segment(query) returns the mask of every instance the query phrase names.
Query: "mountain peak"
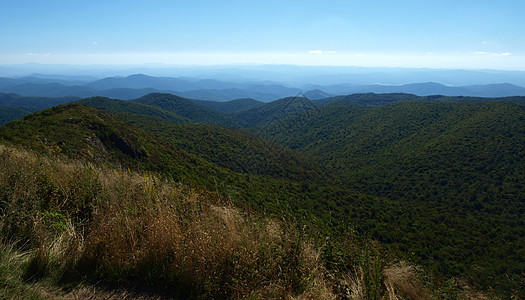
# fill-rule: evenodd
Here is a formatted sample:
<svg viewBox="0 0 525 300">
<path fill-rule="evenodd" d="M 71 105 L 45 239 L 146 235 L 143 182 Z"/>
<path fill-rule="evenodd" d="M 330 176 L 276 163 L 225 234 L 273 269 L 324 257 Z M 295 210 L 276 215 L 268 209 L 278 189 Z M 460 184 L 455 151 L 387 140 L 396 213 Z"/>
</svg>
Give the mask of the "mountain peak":
<svg viewBox="0 0 525 300">
<path fill-rule="evenodd" d="M 330 94 L 323 91 L 319 89 L 313 89 L 315 90 L 310 90 L 305 93 L 304 92 L 304 96 L 311 100 L 317 100 L 326 98 L 334 96 L 333 94 Z"/>
</svg>

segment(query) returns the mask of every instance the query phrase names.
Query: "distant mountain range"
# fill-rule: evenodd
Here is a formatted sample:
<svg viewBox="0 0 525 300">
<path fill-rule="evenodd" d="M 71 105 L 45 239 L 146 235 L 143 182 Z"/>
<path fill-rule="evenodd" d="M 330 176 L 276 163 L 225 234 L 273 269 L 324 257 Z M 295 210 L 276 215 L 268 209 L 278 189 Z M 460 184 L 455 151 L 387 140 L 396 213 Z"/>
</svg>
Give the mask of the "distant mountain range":
<svg viewBox="0 0 525 300">
<path fill-rule="evenodd" d="M 418 83 L 399 85 L 340 85 L 322 86 L 314 85 L 308 86 L 316 91 L 322 90 L 326 93 L 337 95 L 359 93 L 403 93 L 414 94 L 420 96 L 438 95 L 451 96 L 493 97 L 521 96 L 525 95 L 525 88 L 511 84 L 506 83 L 465 86 L 448 86 L 433 82 Z M 317 99 L 328 98 L 323 95 L 310 99 Z"/>
<path fill-rule="evenodd" d="M 22 96 L 37 97 L 77 97 L 81 98 L 99 96 L 126 100 L 138 98 L 151 93 L 169 93 L 186 98 L 213 101 L 226 101 L 243 98 L 250 98 L 260 101 L 267 102 L 286 97 L 301 95 L 313 100 L 322 99 L 337 95 L 360 93 L 408 93 L 423 96 L 433 95 L 489 97 L 525 96 L 525 88 L 520 86 L 507 83 L 461 86 L 449 86 L 434 82 L 393 85 L 376 84 L 372 85 L 341 84 L 323 85 L 310 84 L 304 85 L 286 85 L 269 81 L 243 82 L 223 81 L 212 79 L 202 79 L 186 77 L 155 77 L 139 74 L 122 77 L 109 77 L 97 80 L 87 77 L 73 77 L 69 80 L 66 76 L 34 74 L 35 76 L 16 78 L 0 78 L 0 93 L 15 93 Z"/>
<path fill-rule="evenodd" d="M 288 96 L 294 96 L 301 93 L 301 89 L 268 82 L 242 83 L 192 78 L 153 77 L 141 74 L 124 77 L 110 77 L 99 80 L 81 82 L 77 80 L 67 81 L 62 79 L 35 77 L 11 78 L 0 78 L 0 92 L 7 93 L 14 93 L 24 96 L 55 97 L 70 96 L 84 97 L 100 96 L 127 100 L 137 98 L 152 93 L 169 93 L 188 98 L 215 101 L 225 101 L 243 98 L 252 98 L 267 102 Z"/>
</svg>

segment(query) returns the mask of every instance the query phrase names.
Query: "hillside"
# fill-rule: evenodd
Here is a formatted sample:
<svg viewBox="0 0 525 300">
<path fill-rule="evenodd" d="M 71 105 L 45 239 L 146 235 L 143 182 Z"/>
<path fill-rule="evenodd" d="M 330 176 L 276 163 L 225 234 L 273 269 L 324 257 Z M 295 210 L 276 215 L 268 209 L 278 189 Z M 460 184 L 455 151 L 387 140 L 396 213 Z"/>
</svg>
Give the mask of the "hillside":
<svg viewBox="0 0 525 300">
<path fill-rule="evenodd" d="M 515 102 L 525 104 L 525 97 L 523 96 L 504 97 L 496 98 L 468 97 L 462 96 L 445 96 L 437 94 L 429 96 L 418 96 L 413 94 L 397 93 L 376 94 L 374 93 L 357 93 L 359 94 L 341 95 L 312 101 L 317 105 L 322 106 L 337 102 L 341 105 L 347 104 L 352 105 L 358 104 L 361 105 L 385 105 L 403 101 L 439 102 L 445 102 L 449 103 L 458 102 L 476 102 L 499 101 Z"/>
<path fill-rule="evenodd" d="M 363 94 L 357 94 L 343 95 L 330 97 L 313 101 L 316 105 L 320 106 L 324 106 L 332 103 L 347 104 L 370 105 L 385 105 L 397 102 L 404 101 L 409 101 L 414 100 L 423 101 L 426 99 L 430 100 L 436 98 L 428 97 L 422 97 L 411 94 L 396 93 L 382 94 L 369 93 Z"/>
<path fill-rule="evenodd" d="M 469 284 L 510 294 L 520 293 L 520 276 L 524 268 L 521 258 L 523 246 L 523 212 L 521 208 L 524 162 L 524 109 L 522 104 L 507 102 L 461 102 L 449 103 L 400 101 L 408 95 L 356 95 L 317 105 L 304 98 L 287 98 L 230 115 L 231 120 L 244 113 L 245 120 L 260 127 L 252 129 L 268 139 L 266 140 L 244 131 L 195 121 L 194 114 L 212 111 L 206 108 L 171 95 L 153 95 L 149 100 L 156 105 L 99 98 L 84 99 L 78 102 L 98 106 L 107 112 L 76 103 L 54 107 L 0 127 L 0 140 L 58 158 L 65 157 L 86 160 L 101 166 L 141 172 L 158 172 L 159 176 L 216 192 L 248 211 L 286 219 L 301 227 L 303 232 L 323 240 L 325 236 L 371 238 L 387 244 L 391 250 L 412 254 L 406 258 L 423 265 L 432 273 L 460 277 Z M 214 121 L 227 114 L 216 112 L 207 116 Z M 355 99 L 370 101 L 377 105 L 361 105 Z M 429 102 L 443 97 L 428 97 Z"/>
<path fill-rule="evenodd" d="M 335 202 L 334 216 L 351 223 L 359 232 L 393 244 L 404 251 L 416 252 L 419 260 L 440 272 L 452 275 L 468 274 L 487 285 L 494 285 L 490 277 L 520 276 L 519 253 L 522 240 L 512 243 L 501 236 L 495 236 L 491 225 L 495 222 L 503 225 L 498 229 L 514 239 L 521 234 L 519 202 L 506 203 L 507 199 L 523 199 L 524 195 L 515 187 L 522 186 L 523 162 L 515 153 L 523 153 L 523 129 L 520 130 L 521 104 L 499 102 L 480 102 L 479 98 L 425 97 L 430 103 L 401 101 L 414 95 L 397 94 L 383 95 L 365 94 L 339 99 L 321 108 L 306 106 L 300 101 L 297 109 L 287 109 L 291 99 L 286 99 L 237 114 L 246 113 L 245 120 L 252 120 L 253 124 L 267 124 L 257 133 L 291 147 L 341 174 L 341 186 L 369 194 L 389 198 L 385 200 L 369 199 L 365 202 L 350 201 L 333 191 L 323 194 Z M 186 128 L 187 136 L 183 137 L 184 129 L 156 130 L 185 140 L 192 133 L 211 129 L 205 126 L 199 130 L 195 126 Z M 227 151 L 209 159 L 219 163 L 224 156 L 224 161 L 241 161 L 239 154 L 228 156 Z M 195 148 L 212 154 L 211 148 L 198 143 L 200 134 L 193 139 L 183 141 L 181 145 L 202 145 Z M 497 212 L 502 205 L 512 207 L 510 215 L 500 216 Z M 355 99 L 381 106 L 371 107 L 359 105 Z M 473 264 L 482 268 L 473 273 L 468 270 Z M 514 284 L 508 281 L 497 288 L 505 289 Z M 442 219 L 453 226 L 441 229 Z M 476 204 L 475 199 L 487 201 L 492 204 Z M 456 100 L 475 102 L 441 103 Z M 458 252 L 463 253 L 460 259 L 451 254 Z M 502 122 L 507 116 L 515 121 Z M 509 253 L 501 260 L 501 253 Z M 210 145 L 223 145 L 224 142 L 214 143 Z M 480 224 L 473 230 L 472 223 Z M 487 240 L 482 239 L 487 236 L 493 236 Z M 492 171 L 487 175 L 489 165 Z"/>
<path fill-rule="evenodd" d="M 258 107 L 237 112 L 233 114 L 233 116 L 245 122 L 248 127 L 262 127 L 267 124 L 280 121 L 298 114 L 302 114 L 315 109 L 313 102 L 306 98 L 300 97 L 288 97 L 271 102 Z"/>
<path fill-rule="evenodd" d="M 131 299 L 200 299 L 209 298 L 240 299 L 252 298 L 261 299 L 337 299 L 347 297 L 374 299 L 384 298 L 427 299 L 436 297 L 457 298 L 485 297 L 469 288 L 447 281 L 429 281 L 429 274 L 412 265 L 392 257 L 377 243 L 365 243 L 349 237 L 339 244 L 328 238 L 316 239 L 282 218 L 268 218 L 236 207 L 218 194 L 163 178 L 155 174 L 108 168 L 58 156 L 48 156 L 0 144 L 0 162 L 3 167 L 0 175 L 0 297 L 7 299 Z"/>
<path fill-rule="evenodd" d="M 268 176 L 272 178 L 282 178 L 288 180 L 296 180 L 302 182 L 313 182 L 320 184 L 329 179 L 329 173 L 319 164 L 304 158 L 294 151 L 277 144 L 268 141 L 245 131 L 206 124 L 172 124 L 151 119 L 147 123 L 145 119 L 134 116 L 129 116 L 125 119 L 138 127 L 146 130 L 182 149 L 217 165 L 237 173 Z"/>
<path fill-rule="evenodd" d="M 42 111 L 28 116 L 0 127 L 0 138 L 13 144 L 28 147 L 38 152 L 49 154 L 58 154 L 62 153 L 72 158 L 83 159 L 94 162 L 105 163 L 115 166 L 119 165 L 132 169 L 156 171 L 176 179 L 180 179 L 205 185 L 212 185 L 212 176 L 225 176 L 225 172 L 220 170 L 214 166 L 171 145 L 142 130 L 134 127 L 112 115 L 88 106 L 77 104 L 67 104 Z"/>
<path fill-rule="evenodd" d="M 324 165 L 332 179 L 312 165 L 307 166 L 280 152 L 272 155 L 272 150 L 243 132 L 206 125 L 185 125 L 167 124 L 157 120 L 133 121 L 133 115 L 126 119 L 189 152 L 235 172 L 266 175 L 303 181 L 313 179 L 341 186 L 341 190 L 330 188 L 323 191 L 317 188 L 311 196 L 335 201 L 328 207 L 340 221 L 351 223 L 358 232 L 392 244 L 404 251 L 415 251 L 419 260 L 440 272 L 452 275 L 468 274 L 481 279 L 487 285 L 494 285 L 488 278 L 501 275 L 495 268 L 503 268 L 514 276 L 519 275 L 518 252 L 523 241 L 511 243 L 494 234 L 490 226 L 495 222 L 502 224 L 500 230 L 513 237 L 519 236 L 521 228 L 516 222 L 521 218 L 518 202 L 507 203 L 513 212 L 503 217 L 495 214 L 508 197 L 524 197 L 516 187 L 522 185 L 520 169 L 524 162 L 515 154 L 524 152 L 520 144 L 523 134 L 520 123 L 520 104 L 493 101 L 481 103 L 479 98 L 423 97 L 429 103 L 401 101 L 408 98 L 422 99 L 415 95 L 395 94 L 380 95 L 363 94 L 334 98 L 320 106 L 303 106 L 304 102 L 300 100 L 296 109 L 287 109 L 293 99 L 286 99 L 241 112 L 252 117 L 253 124 L 267 124 L 257 133 L 297 150 Z M 369 198 L 365 201 L 351 200 L 342 195 L 349 189 L 387 198 Z M 252 154 L 260 152 L 276 159 L 267 161 Z M 451 256 L 451 249 L 463 253 L 460 259 Z M 481 267 L 475 274 L 467 270 L 473 264 Z M 442 220 L 454 225 L 444 229 L 440 227 Z M 505 114 L 517 121 L 503 122 Z M 498 253 L 507 253 L 511 255 L 503 260 Z M 438 103 L 456 100 L 475 102 Z M 483 199 L 491 204 L 475 204 Z M 472 222 L 480 223 L 476 229 L 472 229 Z M 482 236 L 493 236 L 484 242 Z M 496 154 L 500 158 L 488 158 Z M 454 213 L 462 211 L 461 217 Z M 440 230 L 444 235 L 435 235 Z"/>
<path fill-rule="evenodd" d="M 518 283 L 525 267 L 522 259 L 525 242 L 522 202 L 525 197 L 523 190 L 525 174 L 525 107 L 521 104 L 504 102 L 426 103 L 409 101 L 376 107 L 368 107 L 335 102 L 322 108 L 315 114 L 295 116 L 267 130 L 273 134 L 274 140 L 301 152 L 339 171 L 345 186 L 374 195 L 386 197 L 397 203 L 395 211 L 390 208 L 372 217 L 383 220 L 392 226 L 388 231 L 372 229 L 374 236 L 382 241 L 397 244 L 403 249 L 415 252 L 421 261 L 447 274 L 467 274 L 490 286 L 492 276 L 501 279 L 499 288 L 505 290 Z"/>
<path fill-rule="evenodd" d="M 270 142 L 245 131 L 208 124 L 187 124 L 192 122 L 175 114 L 157 107 L 133 102 L 96 97 L 77 101 L 76 103 L 87 105 L 101 109 L 118 116 L 135 127 L 143 129 L 164 140 L 176 147 L 210 162 L 235 172 L 299 180 L 312 180 L 321 181 L 326 179 L 327 173 L 318 164 L 303 158 L 292 150 Z"/>
<path fill-rule="evenodd" d="M 192 100 L 194 103 L 210 108 L 210 109 L 230 114 L 264 105 L 264 103 L 253 99 L 247 98 L 239 99 L 223 102 L 212 101 L 198 100 Z"/>
<path fill-rule="evenodd" d="M 268 84 L 264 83 L 258 84 L 252 84 L 246 83 L 241 85 L 241 88 L 230 88 L 216 89 L 204 88 L 196 90 L 184 91 L 177 91 L 176 94 L 193 99 L 201 99 L 211 101 L 229 101 L 242 98 L 252 98 L 260 101 L 267 102 L 273 101 L 280 98 L 294 95 L 300 92 L 300 89 L 287 87 L 277 84 Z M 239 84 L 233 84 L 233 86 L 237 86 Z"/>
<path fill-rule="evenodd" d="M 56 98 L 48 97 L 27 97 L 21 96 L 17 94 L 8 94 L 0 93 L 0 105 L 6 106 L 17 107 L 28 109 L 34 112 L 40 110 L 54 106 L 74 101 L 80 99 L 77 97 L 60 97 Z"/>
<path fill-rule="evenodd" d="M 0 105 L 0 126 L 8 122 L 21 118 L 26 115 L 31 113 L 32 112 L 26 109 L 17 107 L 7 106 Z"/>
<path fill-rule="evenodd" d="M 0 139 L 15 145 L 27 147 L 41 153 L 58 155 L 137 170 L 158 172 L 162 176 L 217 191 L 243 205 L 264 210 L 271 214 L 282 214 L 283 210 L 292 218 L 310 216 L 304 222 L 328 228 L 342 225 L 327 217 L 331 214 L 342 214 L 331 199 L 338 190 L 324 185 L 328 175 L 318 164 L 308 162 L 292 151 L 266 141 L 245 132 L 208 125 L 179 125 L 165 122 L 154 117 L 129 113 L 120 113 L 128 122 L 116 116 L 91 107 L 75 103 L 56 107 L 27 116 L 23 119 L 0 126 Z M 370 198 L 356 192 L 347 193 L 348 199 L 365 199 Z M 318 210 L 310 210 L 315 206 Z"/>
<path fill-rule="evenodd" d="M 158 107 L 164 110 L 174 113 L 190 120 L 194 123 L 202 123 L 211 124 L 234 128 L 238 128 L 242 125 L 239 121 L 226 114 L 216 111 L 210 109 L 201 105 L 193 103 L 191 100 L 170 94 L 165 94 L 155 93 L 153 94 L 149 94 L 134 100 L 134 102 Z"/>
<path fill-rule="evenodd" d="M 335 96 L 332 94 L 326 93 L 321 90 L 317 89 L 313 89 L 315 90 L 311 90 L 304 93 L 304 97 L 313 100 L 323 99 Z"/>
<path fill-rule="evenodd" d="M 123 117 L 129 114 L 150 116 L 171 123 L 190 123 L 190 120 L 174 113 L 155 106 L 138 103 L 130 101 L 126 101 L 101 97 L 92 97 L 76 101 L 76 103 L 94 107 Z"/>
</svg>

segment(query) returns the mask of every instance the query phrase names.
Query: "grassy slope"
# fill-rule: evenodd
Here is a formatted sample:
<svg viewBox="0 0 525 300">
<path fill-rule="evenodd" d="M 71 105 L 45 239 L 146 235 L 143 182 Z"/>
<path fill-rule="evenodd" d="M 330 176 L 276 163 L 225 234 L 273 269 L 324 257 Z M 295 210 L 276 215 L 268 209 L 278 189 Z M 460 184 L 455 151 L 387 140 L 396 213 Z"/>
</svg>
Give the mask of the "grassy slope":
<svg viewBox="0 0 525 300">
<path fill-rule="evenodd" d="M 0 127 L 0 138 L 16 145 L 22 145 L 42 153 L 53 154 L 63 153 L 70 157 L 122 166 L 135 170 L 147 170 L 157 172 L 164 176 L 211 189 L 230 196 L 233 200 L 277 215 L 285 213 L 291 218 L 298 218 L 311 225 L 326 227 L 341 226 L 345 224 L 338 221 L 343 213 L 338 207 L 334 199 L 341 194 L 347 201 L 361 201 L 371 198 L 356 192 L 343 192 L 331 186 L 325 186 L 326 174 L 313 164 L 309 165 L 292 152 L 244 132 L 207 125 L 192 125 L 188 127 L 163 122 L 148 116 L 123 113 L 138 126 L 142 126 L 153 133 L 137 128 L 115 116 L 81 104 L 69 104 L 46 110 Z M 244 157 L 235 161 L 237 153 Z M 245 138 L 252 142 L 246 144 Z"/>
<path fill-rule="evenodd" d="M 130 169 L 149 170 L 159 172 L 175 179 L 186 180 L 209 186 L 213 183 L 209 178 L 227 176 L 228 172 L 171 145 L 142 130 L 136 128 L 114 116 L 91 107 L 78 104 L 66 104 L 27 116 L 23 119 L 6 124 L 0 128 L 0 137 L 14 144 L 22 145 L 43 153 L 63 153 L 73 158 L 86 159 L 90 161 L 121 165 Z"/>
<path fill-rule="evenodd" d="M 376 245 L 361 244 L 351 239 L 336 249 L 327 239 L 320 244 L 285 221 L 260 217 L 234 207 L 218 194 L 161 178 L 151 173 L 139 173 L 100 167 L 59 156 L 50 157 L 0 144 L 0 162 L 3 167 L 0 177 L 0 278 L 5 279 L 0 298 L 30 297 L 37 298 L 105 298 L 138 295 L 142 292 L 154 292 L 153 296 L 204 298 L 276 298 L 333 299 L 337 297 L 378 298 L 408 297 L 415 299 L 443 296 L 461 296 L 458 286 L 430 284 L 420 271 L 404 263 L 393 263 Z M 130 293 L 94 293 L 87 293 L 77 288 L 92 284 L 129 289 Z M 21 255 L 13 241 L 27 250 Z M 67 293 L 53 286 L 66 287 Z"/>
<path fill-rule="evenodd" d="M 76 286 L 78 282 L 116 284 L 129 284 L 145 290 L 150 289 L 167 296 L 204 297 L 244 297 L 261 294 L 276 297 L 298 294 L 330 295 L 322 264 L 309 242 L 283 223 L 248 216 L 214 193 L 170 181 L 165 181 L 154 175 L 102 168 L 61 157 L 49 158 L 33 153 L 0 145 L 0 161 L 3 167 L 0 177 L 0 231 L 1 249 L 0 278 L 8 279 L 5 288 L 0 290 L 0 297 L 26 295 L 31 292 L 24 287 L 22 280 L 37 281 L 48 278 L 62 285 Z M 12 247 L 4 244 L 14 241 L 28 250 L 29 259 L 18 258 Z M 16 264 L 20 267 L 14 271 L 12 264 Z"/>
<path fill-rule="evenodd" d="M 358 230 L 371 233 L 377 237 L 385 237 L 398 241 L 403 239 L 402 230 L 407 230 L 408 234 L 416 243 L 425 241 L 426 236 L 411 233 L 412 228 L 418 228 L 419 224 L 414 225 L 413 220 L 414 209 L 409 205 L 398 205 L 399 201 L 370 197 L 364 197 L 355 193 L 349 193 L 345 188 L 338 191 L 329 188 L 325 189 L 309 184 L 271 179 L 260 180 L 260 177 L 241 176 L 223 173 L 231 179 L 225 188 L 237 192 L 233 193 L 238 197 L 248 196 L 252 202 L 257 203 L 274 211 L 286 209 L 296 215 L 301 215 L 306 219 L 318 218 L 330 222 L 353 223 Z M 181 126 L 178 141 L 183 145 L 189 146 L 199 140 L 198 135 L 191 136 L 191 132 L 196 132 L 209 134 L 214 142 L 205 147 L 195 147 L 196 155 L 200 150 L 204 154 L 209 155 L 206 160 L 214 160 L 213 145 L 220 144 L 222 139 L 233 133 L 223 129 L 199 125 L 190 125 L 185 132 Z M 339 113 L 345 111 L 344 107 L 334 107 L 329 111 L 321 110 L 309 115 L 311 119 L 306 120 L 296 120 L 294 124 L 294 130 L 303 130 L 302 134 L 319 139 L 329 137 L 332 132 L 328 130 L 323 131 L 319 136 L 316 127 L 302 126 L 310 123 L 314 120 L 322 120 L 321 115 L 330 114 L 335 118 Z M 350 114 L 344 117 L 351 120 L 357 118 L 360 124 L 366 124 L 369 119 L 358 119 L 358 117 L 369 109 L 352 107 L 346 110 Z M 365 149 L 363 155 L 372 153 L 379 153 L 382 146 L 371 143 L 372 149 L 365 147 L 366 140 L 374 135 L 362 140 Z M 305 141 L 293 141 L 293 135 L 286 135 L 288 141 L 303 145 L 308 145 Z M 371 141 L 379 141 L 386 140 L 387 144 L 396 139 L 394 134 L 389 138 L 384 139 L 379 137 Z M 392 224 L 398 224 L 403 229 L 398 231 L 392 230 Z M 343 118 L 337 128 L 348 128 Z M 372 134 L 381 134 L 387 130 L 388 126 Z M 68 124 L 70 116 L 65 115 L 62 121 Z M 51 129 L 58 132 L 60 127 L 52 124 Z M 279 132 L 283 130 L 284 123 L 279 121 Z M 339 141 L 336 146 L 345 140 L 345 135 L 339 137 Z M 150 122 L 152 117 L 139 116 Z M 239 134 L 240 141 L 246 138 L 243 134 Z M 239 151 L 242 147 L 233 148 L 232 152 Z M 342 158 L 333 156 L 326 161 Z M 332 150 L 328 149 L 323 149 L 323 154 Z M 144 123 L 137 119 L 134 124 Z M 420 120 L 416 113 L 414 120 Z M 179 125 L 174 125 L 174 133 Z M 385 116 L 378 115 L 378 120 Z M 442 265 L 448 266 L 453 261 Z M 35 130 L 41 126 L 35 125 Z M 407 109 L 402 107 L 400 111 Z M 405 121 L 403 116 L 400 120 Z M 53 147 L 48 148 L 51 152 Z M 393 113 L 389 112 L 388 117 Z M 192 152 L 188 147 L 187 151 Z"/>
<path fill-rule="evenodd" d="M 238 191 L 237 197 L 244 197 L 273 211 L 285 208 L 296 214 L 317 218 L 323 224 L 350 224 L 359 231 L 386 242 L 395 244 L 405 251 L 416 251 L 420 259 L 441 272 L 452 274 L 464 274 L 469 272 L 489 286 L 494 283 L 488 278 L 506 273 L 519 275 L 522 267 L 518 263 L 523 240 L 514 238 L 520 235 L 520 210 L 516 202 L 502 199 L 502 191 L 518 198 L 520 160 L 512 159 L 513 151 L 522 152 L 519 147 L 519 122 L 504 122 L 490 118 L 505 115 L 516 104 L 488 103 L 441 104 L 437 103 L 399 103 L 378 108 L 363 107 L 347 101 L 334 103 L 322 109 L 309 110 L 307 119 L 296 118 L 290 123 L 280 120 L 265 132 L 285 144 L 299 150 L 344 173 L 344 186 L 389 198 L 362 197 L 348 192 L 347 188 L 322 188 L 317 185 L 285 182 L 253 180 L 240 184 L 236 178 L 228 182 L 226 189 Z M 137 115 L 121 115 L 136 125 L 154 133 L 186 151 L 235 172 L 266 175 L 302 181 L 312 180 L 323 182 L 324 174 L 317 177 L 308 174 L 310 167 L 286 157 L 286 152 L 278 151 L 273 154 L 268 145 L 243 132 L 206 125 L 175 125 Z M 508 212 L 502 217 L 495 216 L 501 207 L 510 204 Z M 261 192 L 269 186 L 277 187 L 277 193 Z M 474 264 L 481 267 L 475 274 L 467 270 Z M 489 153 L 498 153 L 498 157 L 488 161 Z M 299 205 L 289 200 L 298 196 L 301 201 Z M 515 162 L 502 165 L 500 160 L 510 160 Z M 502 225 L 497 229 L 490 227 L 495 222 Z M 496 230 L 503 230 L 505 235 L 497 235 Z M 505 127 L 511 124 L 518 126 L 513 129 Z M 460 217 L 456 213 L 458 209 L 464 213 Z M 473 221 L 480 225 L 472 228 Z M 459 258 L 452 253 L 462 253 Z M 491 172 L 485 171 L 485 167 L 491 168 Z M 268 154 L 259 157 L 259 152 Z M 473 140 L 474 135 L 482 138 Z"/>
</svg>

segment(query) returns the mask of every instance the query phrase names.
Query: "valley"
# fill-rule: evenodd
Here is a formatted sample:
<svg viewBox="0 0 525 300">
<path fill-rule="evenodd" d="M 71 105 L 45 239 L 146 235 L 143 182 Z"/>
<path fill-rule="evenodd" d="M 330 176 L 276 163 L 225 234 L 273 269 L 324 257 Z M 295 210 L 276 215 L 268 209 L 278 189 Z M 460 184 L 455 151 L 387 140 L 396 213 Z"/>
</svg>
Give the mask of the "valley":
<svg viewBox="0 0 525 300">
<path fill-rule="evenodd" d="M 281 220 L 300 231 L 323 249 L 324 264 L 330 273 L 352 270 L 351 265 L 337 266 L 337 259 L 353 260 L 343 250 L 349 239 L 367 249 L 379 241 L 385 268 L 389 257 L 397 257 L 421 266 L 434 278 L 430 288 L 436 293 L 445 293 L 443 285 L 447 278 L 455 278 L 479 291 L 495 290 L 504 297 L 522 293 L 524 233 L 525 123 L 525 97 L 485 98 L 437 96 L 419 96 L 408 94 L 356 94 L 313 100 L 302 97 L 289 97 L 266 103 L 248 99 L 220 102 L 193 100 L 165 93 L 154 93 L 127 101 L 102 97 L 78 98 L 34 98 L 12 95 L 0 97 L 7 110 L 1 112 L 6 124 L 0 127 L 0 140 L 4 147 L 14 147 L 60 161 L 72 160 L 102 168 L 132 174 L 156 174 L 160 179 L 197 188 L 200 195 L 211 193 L 244 212 Z M 48 204 L 40 209 L 82 222 L 90 220 L 85 214 L 64 206 Z M 3 193 L 2 207 L 4 221 L 9 208 L 10 194 Z M 379 284 L 378 289 L 367 291 L 381 293 L 386 284 Z M 83 200 L 88 208 L 96 197 Z M 456 296 L 462 292 L 457 284 Z"/>
</svg>

